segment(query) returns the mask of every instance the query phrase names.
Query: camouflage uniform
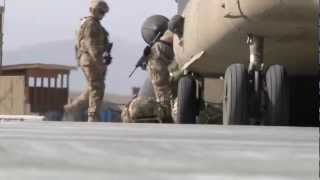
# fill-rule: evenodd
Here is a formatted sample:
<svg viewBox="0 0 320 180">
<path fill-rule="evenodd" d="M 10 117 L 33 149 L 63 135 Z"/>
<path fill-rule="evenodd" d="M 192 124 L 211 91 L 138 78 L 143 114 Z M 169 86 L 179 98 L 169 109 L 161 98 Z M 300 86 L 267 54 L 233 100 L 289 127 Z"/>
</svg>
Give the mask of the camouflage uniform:
<svg viewBox="0 0 320 180">
<path fill-rule="evenodd" d="M 170 76 L 168 66 L 173 62 L 174 58 L 174 54 L 172 44 L 172 34 L 168 30 L 157 43 L 155 43 L 151 49 L 151 53 L 148 57 L 148 64 L 147 68 L 149 72 L 150 78 L 152 82 L 157 100 L 165 111 L 163 122 L 172 122 L 171 111 L 171 105 L 173 97 L 173 90 L 172 85 L 170 80 Z"/>
<path fill-rule="evenodd" d="M 121 117 L 123 121 L 123 122 L 127 123 L 148 122 L 155 122 L 153 123 L 160 122 L 161 124 L 163 117 L 164 119 L 165 112 L 161 105 L 153 98 L 140 96 L 135 98 L 122 110 L 122 112 Z"/>
<path fill-rule="evenodd" d="M 71 109 L 77 109 L 81 106 L 89 106 L 88 111 L 88 117 L 89 121 L 100 121 L 99 111 L 101 106 L 104 94 L 105 88 L 105 78 L 107 67 L 105 61 L 103 57 L 107 50 L 110 44 L 108 38 L 109 34 L 100 23 L 100 21 L 104 15 L 98 18 L 92 13 L 94 15 L 84 18 L 78 34 L 76 48 L 76 52 L 78 63 L 86 78 L 87 86 L 84 92 L 76 99 L 70 104 L 65 106 L 65 108 L 67 111 Z M 91 8 L 95 8 L 99 2 L 104 2 L 102 1 L 92 1 L 93 4 Z M 105 9 L 106 13 L 108 11 Z"/>
</svg>

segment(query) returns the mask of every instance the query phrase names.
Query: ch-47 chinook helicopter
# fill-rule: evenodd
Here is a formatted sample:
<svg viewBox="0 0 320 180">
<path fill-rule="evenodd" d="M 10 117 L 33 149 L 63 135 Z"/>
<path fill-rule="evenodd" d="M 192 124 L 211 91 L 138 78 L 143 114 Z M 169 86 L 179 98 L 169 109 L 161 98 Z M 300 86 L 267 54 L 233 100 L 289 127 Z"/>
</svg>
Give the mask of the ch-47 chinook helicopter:
<svg viewBox="0 0 320 180">
<path fill-rule="evenodd" d="M 183 68 L 184 76 L 179 80 L 178 97 L 178 123 L 195 123 L 196 119 L 203 94 L 205 78 L 219 78 L 224 81 L 222 102 L 223 106 L 223 124 L 227 125 L 240 124 L 253 124 L 251 119 L 255 119 L 255 123 L 267 125 L 310 125 L 306 121 L 317 121 L 318 111 L 318 84 L 317 80 L 318 66 L 318 20 L 319 0 L 313 0 L 187 0 L 175 0 L 178 4 L 178 13 L 183 21 L 180 37 L 175 38 L 174 47 L 178 64 Z"/>
</svg>

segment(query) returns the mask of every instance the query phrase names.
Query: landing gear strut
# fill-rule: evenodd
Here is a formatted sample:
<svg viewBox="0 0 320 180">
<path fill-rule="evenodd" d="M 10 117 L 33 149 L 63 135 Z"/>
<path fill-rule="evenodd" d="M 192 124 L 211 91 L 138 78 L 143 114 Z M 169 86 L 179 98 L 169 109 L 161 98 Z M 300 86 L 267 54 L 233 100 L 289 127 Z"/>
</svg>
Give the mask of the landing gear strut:
<svg viewBox="0 0 320 180">
<path fill-rule="evenodd" d="M 274 125 L 289 125 L 289 95 L 287 78 L 287 74 L 284 66 L 278 65 L 273 65 L 269 67 L 265 71 L 264 62 L 264 37 L 251 34 L 249 34 L 247 43 L 248 43 L 250 51 L 250 62 L 248 71 L 251 84 L 249 89 L 251 96 L 251 103 L 249 107 L 253 119 L 258 120 L 253 124 Z"/>
<path fill-rule="evenodd" d="M 262 114 L 260 113 L 263 109 L 263 102 L 262 102 L 264 95 L 263 91 L 264 73 L 263 74 L 264 68 L 264 37 L 251 34 L 249 34 L 248 37 L 247 44 L 249 45 L 250 53 L 250 62 L 248 70 L 250 82 L 251 82 L 251 86 L 250 90 L 252 91 L 252 97 L 251 99 L 252 101 L 250 109 L 251 109 L 251 113 L 254 119 L 260 119 Z"/>
<path fill-rule="evenodd" d="M 225 80 L 223 104 L 223 123 L 226 125 L 240 124 L 241 125 L 251 124 L 276 125 L 289 125 L 289 98 L 288 91 L 287 74 L 284 66 L 278 65 L 273 65 L 266 69 L 264 65 L 264 37 L 256 35 L 250 34 L 249 33 L 247 42 L 250 50 L 250 61 L 248 71 L 245 71 L 245 65 L 239 64 L 232 64 L 227 70 L 225 76 Z"/>
</svg>

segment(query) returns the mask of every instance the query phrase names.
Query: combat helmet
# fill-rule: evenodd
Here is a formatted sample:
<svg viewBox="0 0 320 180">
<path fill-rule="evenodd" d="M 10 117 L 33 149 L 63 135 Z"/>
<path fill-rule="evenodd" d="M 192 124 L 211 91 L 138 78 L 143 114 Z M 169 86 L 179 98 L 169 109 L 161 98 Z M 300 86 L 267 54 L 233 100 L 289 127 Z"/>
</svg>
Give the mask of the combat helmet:
<svg viewBox="0 0 320 180">
<path fill-rule="evenodd" d="M 164 16 L 160 15 L 153 15 L 145 20 L 142 26 L 141 32 L 144 40 L 147 44 L 152 44 L 152 42 L 154 42 L 156 38 L 160 38 L 167 30 L 168 29 L 168 25 L 169 19 Z"/>
<path fill-rule="evenodd" d="M 107 12 L 109 11 L 109 7 L 107 3 L 103 0 L 91 0 L 90 3 L 90 8 L 95 9 L 99 9 L 105 11 L 103 12 Z"/>
</svg>

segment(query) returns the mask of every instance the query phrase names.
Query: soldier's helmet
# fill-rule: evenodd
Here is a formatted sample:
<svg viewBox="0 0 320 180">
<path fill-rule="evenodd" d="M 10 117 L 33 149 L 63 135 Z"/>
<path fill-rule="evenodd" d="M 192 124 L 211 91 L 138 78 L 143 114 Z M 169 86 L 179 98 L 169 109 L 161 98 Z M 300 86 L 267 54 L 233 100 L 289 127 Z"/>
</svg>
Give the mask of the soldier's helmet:
<svg viewBox="0 0 320 180">
<path fill-rule="evenodd" d="M 183 34 L 184 28 L 184 18 L 180 15 L 176 15 L 172 17 L 168 24 L 168 29 L 172 32 L 176 34 L 181 38 Z"/>
<path fill-rule="evenodd" d="M 97 9 L 101 11 L 104 11 L 105 13 L 109 12 L 109 7 L 107 3 L 103 0 L 91 0 L 90 3 L 90 8 L 95 9 Z"/>
<path fill-rule="evenodd" d="M 167 30 L 168 29 L 168 25 L 169 19 L 164 16 L 160 15 L 153 15 L 145 20 L 142 26 L 141 32 L 143 38 L 146 43 L 151 44 L 156 38 L 160 38 Z"/>
</svg>

